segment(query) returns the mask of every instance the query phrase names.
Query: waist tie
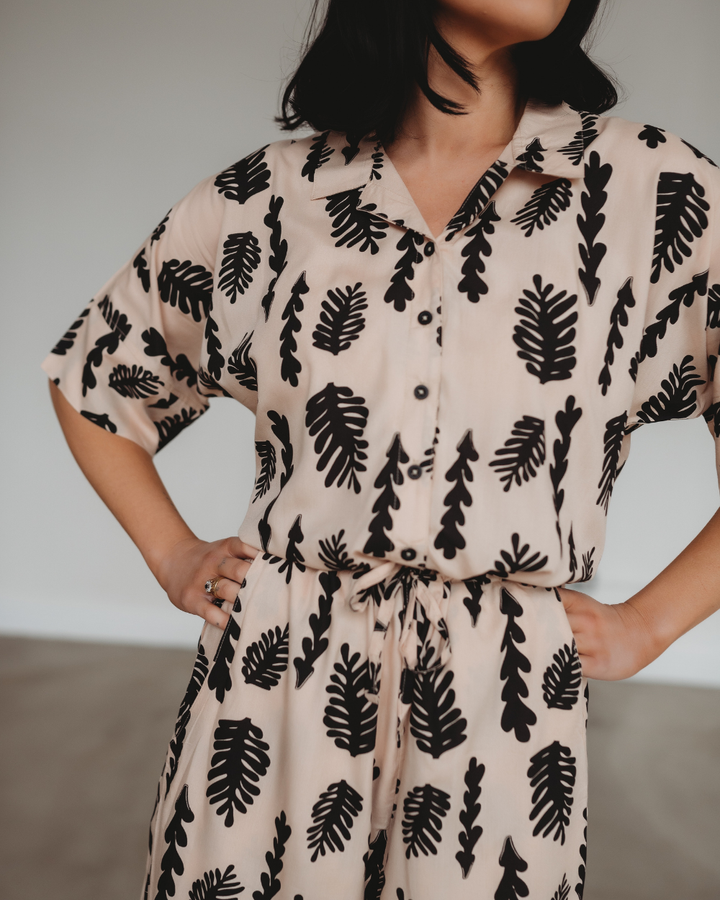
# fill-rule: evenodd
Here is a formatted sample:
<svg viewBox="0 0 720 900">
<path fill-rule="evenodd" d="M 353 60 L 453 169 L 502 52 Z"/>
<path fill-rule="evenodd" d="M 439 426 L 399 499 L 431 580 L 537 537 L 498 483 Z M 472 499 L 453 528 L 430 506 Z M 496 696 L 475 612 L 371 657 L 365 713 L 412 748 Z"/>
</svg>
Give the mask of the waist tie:
<svg viewBox="0 0 720 900">
<path fill-rule="evenodd" d="M 368 681 L 364 693 L 368 700 L 377 704 L 380 685 L 383 649 L 388 628 L 395 610 L 398 605 L 401 628 L 398 647 L 403 667 L 402 691 L 404 701 L 415 673 L 428 671 L 445 666 L 451 655 L 451 646 L 444 615 L 450 591 L 450 583 L 433 571 L 413 569 L 395 562 L 387 561 L 371 569 L 358 578 L 348 598 L 350 607 L 355 611 L 364 611 L 371 602 L 376 608 L 374 627 L 368 650 Z"/>
</svg>

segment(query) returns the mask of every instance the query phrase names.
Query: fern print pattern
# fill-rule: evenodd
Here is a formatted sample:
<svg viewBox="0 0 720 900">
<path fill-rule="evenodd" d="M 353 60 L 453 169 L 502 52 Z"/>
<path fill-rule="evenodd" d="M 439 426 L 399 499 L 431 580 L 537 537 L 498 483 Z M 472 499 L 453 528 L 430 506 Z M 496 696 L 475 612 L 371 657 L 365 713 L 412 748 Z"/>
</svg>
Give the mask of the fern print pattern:
<svg viewBox="0 0 720 900">
<path fill-rule="evenodd" d="M 568 209 L 572 199 L 572 189 L 571 182 L 564 178 L 548 182 L 535 190 L 530 199 L 511 221 L 519 226 L 523 231 L 526 237 L 531 237 L 536 229 L 541 231 L 558 220 L 559 214 Z"/>
<path fill-rule="evenodd" d="M 495 467 L 506 492 L 510 490 L 512 484 L 521 485 L 537 475 L 538 468 L 545 462 L 545 424 L 543 420 L 533 416 L 525 416 L 516 423 L 509 439 L 505 441 L 504 446 L 495 452 L 496 459 L 490 461 L 489 466 Z"/>
<path fill-rule="evenodd" d="M 581 196 L 583 214 L 577 215 L 577 224 L 583 240 L 578 249 L 582 264 L 578 274 L 586 293 L 588 303 L 591 307 L 596 299 L 601 283 L 597 273 L 607 251 L 607 245 L 597 239 L 606 222 L 606 217 L 602 210 L 608 200 L 607 187 L 613 171 L 612 164 L 602 164 L 598 152 L 592 151 L 584 168 L 584 190 Z"/>
<path fill-rule="evenodd" d="M 353 288 L 349 284 L 344 291 L 339 287 L 327 292 L 328 300 L 323 301 L 320 319 L 313 334 L 313 345 L 337 356 L 340 352 L 349 349 L 365 327 L 365 320 L 361 312 L 368 307 L 366 294 L 362 289 L 362 283 L 358 282 Z"/>
<path fill-rule="evenodd" d="M 224 825 L 229 828 L 234 824 L 236 813 L 245 814 L 260 794 L 258 783 L 270 767 L 270 758 L 267 753 L 269 746 L 263 739 L 263 732 L 247 717 L 242 720 L 219 720 L 214 735 L 214 754 L 211 759 L 211 767 L 208 773 L 207 796 L 211 804 L 216 805 L 217 816 L 224 817 Z"/>
<path fill-rule="evenodd" d="M 703 235 L 709 224 L 708 213 L 710 206 L 705 197 L 705 189 L 695 178 L 692 173 L 662 172 L 659 177 L 657 191 L 657 212 L 656 231 L 651 282 L 656 284 L 660 279 L 661 273 L 665 270 L 671 273 L 692 255 L 692 243 Z"/>
<path fill-rule="evenodd" d="M 437 846 L 442 839 L 441 831 L 450 806 L 450 797 L 448 793 L 429 784 L 413 788 L 407 795 L 403 803 L 403 818 L 402 822 L 403 840 L 406 845 L 405 856 L 409 859 L 411 855 L 416 858 L 421 853 L 425 856 L 438 854 Z"/>
<path fill-rule="evenodd" d="M 312 812 L 313 825 L 308 829 L 308 848 L 313 851 L 310 858 L 313 863 L 328 852 L 344 851 L 345 842 L 349 842 L 354 821 L 363 809 L 363 801 L 361 795 L 343 779 L 339 782 L 330 784 L 313 807 Z"/>
<path fill-rule="evenodd" d="M 513 339 L 518 348 L 518 357 L 526 362 L 526 370 L 536 376 L 542 384 L 555 380 L 565 380 L 571 377 L 576 364 L 575 349 L 573 343 L 576 333 L 574 326 L 579 316 L 573 309 L 577 301 L 577 294 L 568 295 L 564 290 L 553 293 L 555 289 L 553 284 L 544 285 L 541 275 L 535 275 L 533 281 L 535 290 L 525 290 L 515 311 L 521 319 L 514 329 Z"/>
</svg>

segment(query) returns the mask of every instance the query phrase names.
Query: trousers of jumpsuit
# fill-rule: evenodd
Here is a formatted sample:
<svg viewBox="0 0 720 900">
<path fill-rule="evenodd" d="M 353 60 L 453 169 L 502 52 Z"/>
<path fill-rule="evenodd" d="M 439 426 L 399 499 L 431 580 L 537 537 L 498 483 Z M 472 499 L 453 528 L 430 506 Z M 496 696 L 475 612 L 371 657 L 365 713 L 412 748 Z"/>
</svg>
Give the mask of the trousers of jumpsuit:
<svg viewBox="0 0 720 900">
<path fill-rule="evenodd" d="M 150 832 L 150 849 L 143 897 L 152 900 L 251 897 L 255 900 L 377 900 L 514 900 L 568 900 L 582 897 L 585 872 L 587 809 L 587 690 L 571 629 L 557 590 L 489 576 L 454 582 L 435 572 L 385 562 L 365 573 L 311 569 L 262 552 L 253 560 L 234 604 L 223 604 L 232 617 L 224 631 L 206 623 L 162 772 Z"/>
</svg>

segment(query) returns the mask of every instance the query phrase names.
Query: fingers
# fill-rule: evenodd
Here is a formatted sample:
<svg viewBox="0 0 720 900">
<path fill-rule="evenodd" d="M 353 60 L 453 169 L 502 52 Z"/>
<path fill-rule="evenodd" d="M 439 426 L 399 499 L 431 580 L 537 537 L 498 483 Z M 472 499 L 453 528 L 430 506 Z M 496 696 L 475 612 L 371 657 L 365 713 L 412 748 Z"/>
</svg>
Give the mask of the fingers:
<svg viewBox="0 0 720 900">
<path fill-rule="evenodd" d="M 226 547 L 229 556 L 240 558 L 247 558 L 252 559 L 260 552 L 257 548 L 245 543 L 236 537 L 231 537 L 226 540 Z"/>
<path fill-rule="evenodd" d="M 250 566 L 252 559 L 244 559 L 233 556 L 227 556 L 222 558 L 220 562 L 216 565 L 217 574 L 221 575 L 224 579 L 236 582 L 240 586 Z"/>
<path fill-rule="evenodd" d="M 225 600 L 232 603 L 236 598 L 241 587 L 242 583 L 228 578 L 220 578 L 213 596 L 219 600 Z"/>
<path fill-rule="evenodd" d="M 230 618 L 229 614 L 210 601 L 206 601 L 195 613 L 212 625 L 224 630 L 228 623 Z"/>
</svg>

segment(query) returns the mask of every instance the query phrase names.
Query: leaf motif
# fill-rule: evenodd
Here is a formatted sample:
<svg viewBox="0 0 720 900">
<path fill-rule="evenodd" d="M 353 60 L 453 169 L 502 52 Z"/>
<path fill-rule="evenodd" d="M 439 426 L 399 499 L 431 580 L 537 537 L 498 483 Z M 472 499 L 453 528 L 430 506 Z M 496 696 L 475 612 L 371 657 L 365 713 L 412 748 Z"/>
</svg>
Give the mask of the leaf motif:
<svg viewBox="0 0 720 900">
<path fill-rule="evenodd" d="M 328 737 L 333 738 L 336 746 L 349 752 L 353 757 L 370 752 L 374 749 L 378 706 L 369 700 L 366 693 L 370 683 L 367 659 L 360 663 L 360 653 L 355 653 L 350 656 L 349 643 L 344 643 L 341 648 L 341 661 L 334 664 L 334 673 L 330 677 L 330 684 L 326 686 L 326 691 L 330 696 L 329 704 L 325 708 L 323 722 L 326 727 Z"/>
<path fill-rule="evenodd" d="M 139 399 L 158 394 L 158 385 L 163 387 L 163 383 L 158 376 L 140 366 L 134 365 L 130 368 L 122 364 L 115 367 L 110 373 L 108 383 L 110 387 L 123 397 Z"/>
<path fill-rule="evenodd" d="M 500 449 L 495 451 L 496 459 L 490 461 L 489 466 L 495 468 L 500 477 L 500 481 L 505 484 L 504 491 L 509 491 L 513 482 L 519 486 L 537 475 L 538 468 L 545 462 L 545 422 L 541 419 L 525 415 L 522 419 L 516 422 L 509 438 Z"/>
<path fill-rule="evenodd" d="M 379 249 L 379 241 L 386 237 L 386 230 L 389 226 L 388 222 L 374 218 L 367 214 L 376 210 L 376 205 L 371 203 L 358 210 L 360 199 L 360 188 L 329 195 L 325 209 L 333 220 L 332 237 L 336 239 L 335 246 L 353 247 L 358 245 L 361 252 L 369 251 L 375 255 Z"/>
<path fill-rule="evenodd" d="M 703 413 L 703 419 L 707 422 L 714 437 L 716 438 L 720 437 L 720 402 L 715 402 L 708 407 Z"/>
<path fill-rule="evenodd" d="M 424 236 L 408 228 L 401 235 L 396 248 L 402 254 L 395 265 L 395 272 L 391 278 L 391 282 L 384 296 L 385 302 L 393 304 L 395 310 L 401 312 L 405 310 L 407 304 L 413 300 L 415 294 L 409 283 L 414 279 L 414 267 L 422 262 L 424 258 L 417 248 L 424 243 Z"/>
<path fill-rule="evenodd" d="M 290 583 L 294 569 L 298 569 L 301 572 L 305 572 L 304 557 L 297 546 L 305 539 L 301 527 L 301 521 L 302 515 L 298 513 L 288 533 L 288 541 L 286 546 L 285 555 L 282 560 L 276 557 L 270 560 L 273 562 L 276 560 L 280 563 L 278 570 L 279 573 L 285 573 L 286 584 Z"/>
<path fill-rule="evenodd" d="M 495 209 L 495 203 L 491 202 L 479 217 L 475 225 L 466 232 L 464 237 L 467 241 L 464 245 L 460 255 L 466 259 L 461 268 L 463 277 L 458 285 L 458 290 L 466 295 L 469 301 L 475 303 L 479 302 L 481 296 L 487 294 L 488 287 L 482 276 L 486 270 L 486 264 L 483 258 L 489 258 L 492 253 L 492 247 L 486 236 L 495 234 L 495 224 L 501 220 Z"/>
<path fill-rule="evenodd" d="M 152 327 L 142 333 L 141 337 L 145 345 L 145 354 L 151 357 L 160 357 L 161 364 L 169 368 L 171 373 L 178 382 L 187 381 L 188 388 L 194 387 L 197 382 L 197 373 L 185 355 L 180 353 L 175 359 L 170 355 L 164 338 L 156 329 Z"/>
<path fill-rule="evenodd" d="M 478 460 L 479 456 L 472 442 L 472 431 L 468 430 L 457 446 L 458 458 L 445 475 L 445 480 L 456 483 L 444 498 L 444 505 L 449 507 L 441 519 L 442 528 L 435 538 L 434 546 L 442 551 L 446 559 L 453 559 L 457 552 L 465 547 L 466 542 L 459 529 L 465 522 L 465 516 L 461 506 L 470 507 L 472 504 L 472 496 L 466 486 L 466 482 L 471 482 L 474 478 L 470 463 Z"/>
<path fill-rule="evenodd" d="M 327 162 L 334 152 L 334 148 L 328 145 L 329 129 L 317 135 L 312 139 L 311 148 L 306 158 L 306 161 L 301 172 L 302 177 L 306 177 L 313 184 L 316 171 L 320 168 Z"/>
<path fill-rule="evenodd" d="M 692 173 L 662 172 L 659 177 L 657 192 L 657 208 L 655 240 L 651 282 L 655 284 L 659 281 L 663 268 L 671 273 L 693 254 L 691 244 L 705 232 L 709 223 L 707 213 L 710 207 L 705 198 L 705 188 L 697 182 Z"/>
<path fill-rule="evenodd" d="M 627 309 L 635 307 L 636 303 L 633 293 L 633 278 L 629 277 L 620 289 L 617 296 L 617 300 L 610 314 L 610 329 L 608 333 L 606 353 L 604 359 L 604 365 L 597 382 L 601 385 L 602 395 L 605 396 L 611 383 L 611 377 L 610 368 L 614 362 L 615 356 L 614 349 L 620 349 L 625 345 L 620 328 L 627 327 L 629 320 Z"/>
<path fill-rule="evenodd" d="M 442 754 L 464 742 L 468 736 L 465 732 L 467 721 L 461 714 L 461 710 L 453 705 L 455 701 L 455 692 L 451 687 L 454 677 L 454 672 L 439 667 L 424 671 L 419 669 L 414 676 L 410 722 L 410 731 L 415 738 L 419 749 L 435 758 L 439 758 Z"/>
<path fill-rule="evenodd" d="M 581 664 L 574 639 L 571 647 L 566 644 L 553 655 L 553 663 L 546 668 L 543 679 L 543 698 L 548 708 L 570 710 L 578 701 L 582 675 Z"/>
<path fill-rule="evenodd" d="M 235 813 L 245 814 L 260 793 L 257 783 L 267 772 L 270 762 L 267 752 L 269 746 L 263 739 L 263 732 L 247 717 L 241 720 L 220 719 L 214 733 L 213 755 L 208 776 L 207 796 L 211 805 L 217 805 L 216 812 L 218 816 L 224 816 L 225 827 L 231 827 L 235 820 Z"/>
<path fill-rule="evenodd" d="M 514 731 L 516 739 L 523 743 L 529 742 L 530 734 L 529 727 L 537 723 L 537 715 L 522 701 L 530 694 L 521 673 L 531 673 L 531 662 L 519 649 L 517 645 L 526 641 L 525 634 L 516 620 L 523 615 L 523 608 L 506 588 L 501 588 L 500 611 L 508 620 L 501 647 L 506 652 L 501 666 L 500 677 L 505 683 L 501 696 L 505 705 L 501 718 L 501 728 L 507 732 Z"/>
<path fill-rule="evenodd" d="M 328 290 L 327 294 L 329 299 L 322 302 L 322 309 L 320 319 L 313 334 L 313 346 L 331 353 L 336 356 L 342 351 L 348 349 L 365 327 L 365 320 L 361 313 L 368 307 L 366 294 L 362 289 L 362 285 L 359 281 L 354 287 L 347 286 L 344 293 L 340 286 L 334 290 Z"/>
<path fill-rule="evenodd" d="M 543 184 L 533 192 L 532 197 L 510 222 L 520 225 L 526 237 L 531 237 L 535 229 L 542 230 L 558 220 L 558 215 L 569 208 L 572 200 L 572 191 L 571 182 L 565 178 L 560 178 Z"/>
<path fill-rule="evenodd" d="M 464 583 L 470 595 L 464 598 L 463 602 L 471 616 L 473 628 L 477 625 L 477 621 L 481 610 L 481 599 L 483 592 L 484 586 L 490 583 L 490 579 L 486 574 L 468 579 L 464 579 Z"/>
<path fill-rule="evenodd" d="M 114 434 L 117 433 L 117 426 L 112 422 L 107 414 L 98 414 L 85 410 L 81 410 L 81 415 L 100 427 Z"/>
<path fill-rule="evenodd" d="M 284 202 L 283 197 L 277 197 L 273 195 L 270 200 L 269 211 L 264 218 L 264 224 L 271 229 L 270 242 L 271 254 L 268 261 L 269 267 L 274 274 L 268 286 L 267 291 L 261 302 L 261 306 L 267 322 L 274 298 L 277 281 L 287 265 L 287 256 L 288 248 L 287 241 L 282 238 L 282 229 L 279 214 Z"/>
<path fill-rule="evenodd" d="M 501 160 L 497 160 L 480 178 L 468 195 L 458 211 L 449 222 L 447 228 L 446 241 L 450 241 L 456 234 L 471 224 L 476 217 L 482 214 L 492 197 L 504 182 L 509 174 L 508 165 Z"/>
<path fill-rule="evenodd" d="M 317 471 L 328 469 L 325 479 L 325 487 L 335 484 L 340 488 L 347 480 L 347 487 L 358 494 L 361 489 L 357 474 L 366 471 L 364 460 L 368 458 L 365 450 L 369 443 L 361 438 L 367 422 L 368 411 L 364 404 L 364 397 L 354 396 L 350 387 L 337 386 L 331 381 L 326 387 L 311 397 L 307 402 L 305 423 L 311 437 L 317 436 L 314 443 L 314 449 L 319 458 L 317 464 Z"/>
<path fill-rule="evenodd" d="M 691 355 L 686 355 L 679 365 L 675 364 L 666 379 L 662 380 L 661 385 L 663 389 L 643 403 L 637 415 L 640 422 L 645 423 L 686 418 L 690 417 L 696 408 L 697 393 L 694 388 L 705 383 L 698 375 Z"/>
<path fill-rule="evenodd" d="M 154 421 L 153 424 L 158 432 L 159 440 L 157 453 L 179 434 L 183 430 L 195 421 L 201 413 L 192 408 L 183 408 L 180 413 L 168 416 L 159 421 Z"/>
<path fill-rule="evenodd" d="M 715 284 L 708 290 L 707 328 L 716 328 L 720 327 L 720 284 Z M 73 328 L 77 327 L 74 324 Z"/>
<path fill-rule="evenodd" d="M 520 323 L 515 326 L 513 340 L 518 347 L 518 357 L 526 361 L 526 369 L 540 380 L 541 385 L 553 380 L 564 380 L 570 378 L 576 363 L 575 348 L 572 343 L 576 334 L 574 326 L 577 321 L 577 312 L 571 311 L 577 301 L 577 295 L 561 291 L 553 296 L 554 284 L 543 285 L 541 275 L 536 275 L 533 279 L 535 291 L 524 290 L 515 311 L 520 317 Z"/>
<path fill-rule="evenodd" d="M 392 485 L 401 485 L 405 481 L 400 466 L 408 462 L 409 458 L 403 449 L 399 433 L 396 433 L 386 454 L 387 460 L 374 482 L 374 487 L 382 490 L 371 508 L 374 515 L 368 526 L 370 535 L 363 549 L 363 553 L 380 557 L 394 549 L 395 544 L 386 532 L 391 531 L 393 524 L 391 512 L 400 508 L 400 501 Z"/>
<path fill-rule="evenodd" d="M 504 870 L 502 878 L 494 895 L 494 900 L 516 900 L 527 897 L 529 893 L 528 886 L 518 874 L 527 871 L 528 865 L 518 853 L 514 846 L 511 835 L 505 839 L 499 861 L 501 866 Z"/>
<path fill-rule="evenodd" d="M 250 355 L 254 331 L 246 333 L 239 344 L 228 358 L 227 371 L 232 374 L 240 385 L 248 390 L 257 392 L 258 388 L 257 379 L 257 369 L 255 361 Z"/>
<path fill-rule="evenodd" d="M 255 482 L 255 494 L 252 501 L 253 503 L 267 493 L 270 488 L 276 472 L 276 455 L 274 446 L 271 441 L 267 440 L 254 442 L 257 456 L 260 463 L 260 471 Z"/>
<path fill-rule="evenodd" d="M 303 656 L 294 658 L 293 663 L 296 670 L 296 688 L 301 688 L 308 679 L 314 672 L 314 664 L 327 649 L 330 643 L 324 636 L 330 627 L 332 619 L 331 610 L 334 596 L 341 586 L 341 581 L 335 571 L 320 572 L 318 579 L 324 593 L 320 594 L 318 601 L 318 614 L 312 613 L 309 618 L 309 625 L 313 637 L 304 637 L 301 644 Z"/>
<path fill-rule="evenodd" d="M 342 529 L 336 534 L 334 534 L 327 540 L 320 539 L 318 555 L 324 566 L 331 570 L 353 570 L 358 569 L 358 565 L 347 552 L 347 543 L 342 540 L 346 530 Z"/>
<path fill-rule="evenodd" d="M 151 283 L 150 272 L 147 261 L 146 254 L 146 249 L 144 246 L 134 259 L 133 264 L 144 291 L 149 294 Z"/>
<path fill-rule="evenodd" d="M 692 151 L 696 158 L 701 159 L 707 162 L 716 169 L 718 166 L 710 157 L 706 155 L 694 146 L 688 142 L 681 138 L 683 144 L 689 148 Z"/>
<path fill-rule="evenodd" d="M 253 891 L 253 900 L 270 900 L 277 895 L 281 888 L 281 884 L 278 877 L 283 868 L 282 858 L 284 854 L 286 845 L 293 831 L 288 824 L 286 815 L 283 810 L 275 820 L 276 835 L 273 839 L 273 850 L 266 852 L 265 856 L 268 872 L 261 874 L 261 890 Z M 295 900 L 302 900 L 299 894 Z"/>
<path fill-rule="evenodd" d="M 551 899 L 552 900 L 569 900 L 570 892 L 570 886 L 565 875 L 563 875 L 562 881 L 558 888 Z"/>
<path fill-rule="evenodd" d="M 542 173 L 543 170 L 541 164 L 544 160 L 544 153 L 548 151 L 542 145 L 540 138 L 535 137 L 526 147 L 526 151 L 517 156 L 518 167 L 527 171 Z"/>
<path fill-rule="evenodd" d="M 159 224 L 155 228 L 152 233 L 151 238 L 151 245 L 159 240 L 162 235 L 166 229 L 166 224 L 172 211 L 172 207 Z"/>
<path fill-rule="evenodd" d="M 205 872 L 201 879 L 194 882 L 190 891 L 188 900 L 230 900 L 239 896 L 245 889 L 237 879 L 237 875 L 234 871 L 234 865 L 229 865 L 222 874 L 219 868 Z"/>
<path fill-rule="evenodd" d="M 218 703 L 223 703 L 226 693 L 232 689 L 232 682 L 231 667 L 235 654 L 235 649 L 241 633 L 241 629 L 235 617 L 231 614 L 217 648 L 213 662 L 208 678 L 208 688 L 215 693 Z M 234 603 L 240 612 L 240 602 L 238 598 Z"/>
<path fill-rule="evenodd" d="M 582 560 L 583 565 L 581 578 L 579 579 L 581 582 L 588 581 L 593 577 L 594 571 L 594 560 L 593 558 L 595 547 L 593 547 L 588 551 L 583 553 Z"/>
<path fill-rule="evenodd" d="M 309 291 L 305 277 L 306 273 L 304 271 L 298 278 L 292 289 L 290 297 L 282 313 L 282 320 L 286 322 L 280 334 L 281 378 L 295 387 L 298 385 L 298 375 L 303 366 L 295 355 L 298 347 L 295 335 L 301 331 L 302 324 L 297 314 L 305 308 L 301 297 Z"/>
<path fill-rule="evenodd" d="M 283 630 L 278 626 L 261 635 L 260 641 L 254 642 L 248 646 L 246 653 L 242 660 L 243 664 L 242 671 L 246 683 L 254 685 L 265 690 L 269 690 L 278 684 L 282 675 L 288 667 L 289 623 Z"/>
<path fill-rule="evenodd" d="M 223 257 L 219 275 L 218 287 L 228 297 L 231 304 L 235 303 L 238 297 L 243 294 L 252 282 L 253 278 L 252 274 L 260 265 L 261 254 L 258 240 L 252 232 L 246 232 L 229 234 L 223 245 Z"/>
<path fill-rule="evenodd" d="M 205 653 L 203 645 L 199 641 L 197 652 L 189 682 L 179 710 L 179 718 L 190 710 L 208 674 L 208 658 Z"/>
<path fill-rule="evenodd" d="M 310 861 L 315 862 L 319 855 L 325 856 L 327 852 L 345 851 L 345 843 L 351 839 L 350 831 L 356 818 L 363 809 L 363 801 L 361 795 L 344 780 L 330 784 L 326 791 L 322 792 L 319 799 L 314 805 L 312 811 L 313 825 L 307 830 L 308 838 L 308 849 L 314 850 Z"/>
<path fill-rule="evenodd" d="M 387 844 L 387 831 L 381 828 L 372 842 L 369 840 L 368 852 L 362 857 L 365 868 L 364 900 L 381 900 L 382 891 L 385 884 L 384 861 Z"/>
<path fill-rule="evenodd" d="M 519 572 L 533 572 L 543 568 L 548 560 L 548 556 L 542 556 L 537 552 L 529 556 L 525 555 L 529 552 L 529 544 L 520 545 L 520 535 L 514 532 L 511 538 L 512 551 L 500 551 L 501 560 L 495 560 L 495 569 L 488 573 L 498 575 L 502 578 L 506 578 L 510 575 Z"/>
<path fill-rule="evenodd" d="M 648 148 L 653 149 L 657 149 L 662 144 L 666 143 L 667 139 L 665 136 L 665 129 L 650 125 L 645 125 L 644 127 L 638 135 L 638 139 L 645 142 Z"/>
<path fill-rule="evenodd" d="M 605 205 L 608 195 L 605 189 L 614 170 L 610 164 L 602 165 L 600 155 L 593 150 L 584 168 L 584 190 L 580 198 L 584 215 L 577 215 L 577 224 L 583 239 L 578 248 L 582 266 L 578 271 L 578 275 L 584 287 L 589 305 L 594 304 L 601 283 L 597 275 L 599 267 L 607 252 L 607 245 L 596 240 L 605 223 L 605 216 L 601 211 Z"/>
<path fill-rule="evenodd" d="M 533 807 L 530 816 L 530 821 L 537 820 L 533 830 L 534 837 L 541 833 L 544 838 L 553 833 L 553 840 L 565 844 L 565 828 L 569 824 L 573 798 L 572 794 L 576 776 L 575 757 L 571 756 L 570 748 L 562 746 L 558 741 L 554 741 L 531 757 L 528 772 L 531 787 L 535 789 L 532 796 Z"/>
<path fill-rule="evenodd" d="M 234 200 L 243 206 L 252 196 L 269 188 L 270 171 L 265 161 L 266 145 L 242 159 L 217 176 L 214 183 L 220 193 L 230 200 Z"/>
<path fill-rule="evenodd" d="M 79 316 L 51 351 L 55 355 L 66 355 L 67 351 L 73 346 L 78 333 L 90 311 L 91 306 L 87 306 L 79 315 Z"/>
<path fill-rule="evenodd" d="M 554 460 L 549 467 L 550 478 L 553 486 L 553 498 L 556 515 L 556 527 L 562 553 L 562 534 L 559 515 L 564 501 L 564 490 L 560 486 L 567 470 L 571 443 L 571 433 L 582 415 L 582 409 L 575 406 L 575 397 L 571 395 L 567 398 L 564 410 L 559 410 L 555 417 L 556 424 L 562 440 L 555 440 L 553 444 L 553 454 Z"/>
<path fill-rule="evenodd" d="M 583 843 L 580 848 L 580 856 L 582 861 L 578 869 L 579 882 L 575 886 L 574 890 L 579 900 L 583 900 L 585 879 L 586 877 L 587 839 L 587 807 L 583 811 L 583 817 L 586 823 L 584 830 L 584 834 Z"/>
<path fill-rule="evenodd" d="M 165 793 L 166 798 L 178 769 L 179 762 L 183 747 L 187 726 L 190 720 L 190 713 L 187 709 L 179 715 L 176 721 L 173 737 L 170 741 L 168 751 L 165 775 L 166 784 Z"/>
<path fill-rule="evenodd" d="M 181 262 L 176 258 L 164 262 L 158 277 L 158 286 L 161 299 L 172 307 L 176 307 L 184 314 L 191 315 L 194 321 L 200 323 L 203 318 L 208 316 L 212 307 L 212 273 L 199 264 L 193 264 L 191 260 Z"/>
<path fill-rule="evenodd" d="M 598 116 L 581 110 L 582 129 L 576 132 L 572 141 L 566 146 L 560 149 L 559 152 L 567 157 L 574 166 L 579 166 L 583 160 L 585 151 L 596 138 L 599 134 L 595 127 L 598 120 Z"/>
<path fill-rule="evenodd" d="M 188 786 L 185 785 L 176 800 L 174 806 L 174 813 L 164 833 L 164 839 L 168 847 L 162 857 L 160 865 L 161 872 L 158 880 L 157 891 L 154 900 L 167 900 L 175 896 L 176 888 L 174 876 L 181 876 L 184 872 L 184 864 L 177 848 L 186 847 L 188 842 L 187 833 L 184 826 L 194 821 L 195 817 L 189 805 L 188 796 Z"/>
<path fill-rule="evenodd" d="M 88 352 L 82 374 L 82 396 L 86 397 L 87 391 L 96 388 L 97 382 L 92 368 L 99 368 L 102 363 L 104 353 L 111 355 L 117 350 L 121 342 L 125 340 L 132 328 L 125 314 L 114 308 L 108 294 L 97 305 L 106 323 L 110 326 L 110 331 L 97 339 L 93 348 Z"/>
<path fill-rule="evenodd" d="M 411 855 L 417 859 L 420 852 L 424 855 L 437 855 L 437 844 L 442 841 L 441 833 L 443 821 L 450 807 L 450 795 L 444 791 L 429 784 L 422 786 L 416 786 L 408 793 L 403 802 L 403 817 L 402 821 L 403 841 L 406 845 L 405 855 L 408 860 Z"/>
<path fill-rule="evenodd" d="M 481 805 L 479 801 L 481 790 L 480 784 L 485 772 L 485 765 L 477 763 L 476 757 L 471 757 L 464 778 L 466 789 L 463 795 L 463 808 L 459 814 L 459 819 L 463 829 L 458 835 L 458 840 L 462 849 L 457 852 L 455 857 L 461 867 L 463 879 L 467 879 L 475 859 L 474 848 L 483 832 L 482 826 L 474 824 L 481 810 Z"/>
</svg>

